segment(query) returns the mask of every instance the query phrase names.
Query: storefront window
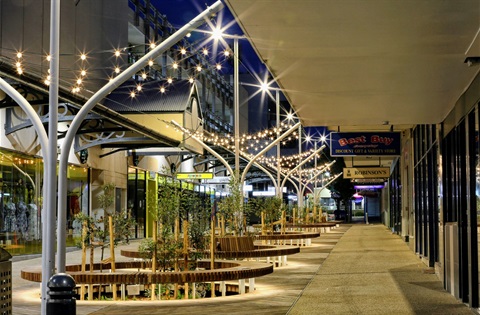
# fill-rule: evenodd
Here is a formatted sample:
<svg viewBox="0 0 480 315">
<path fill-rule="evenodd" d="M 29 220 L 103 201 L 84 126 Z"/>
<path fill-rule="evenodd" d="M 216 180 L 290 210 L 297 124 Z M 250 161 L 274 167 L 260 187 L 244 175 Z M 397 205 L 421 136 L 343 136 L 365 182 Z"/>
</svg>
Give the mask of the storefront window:
<svg viewBox="0 0 480 315">
<path fill-rule="evenodd" d="M 13 255 L 34 254 L 41 253 L 42 235 L 42 225 L 41 216 L 43 209 L 43 158 L 31 156 L 6 150 L 0 150 L 0 246 Z M 67 246 L 74 246 L 76 242 L 73 236 L 75 224 L 72 216 L 80 211 L 88 212 L 88 173 L 86 168 L 70 165 L 68 171 L 67 224 L 65 228 L 69 233 L 67 239 Z"/>
<path fill-rule="evenodd" d="M 88 191 L 89 189 L 88 168 L 70 165 L 67 172 L 68 181 L 67 200 L 66 211 L 67 209 L 67 229 L 68 233 L 67 242 L 67 246 L 75 246 L 80 240 L 82 227 L 80 222 L 75 220 L 75 215 L 82 212 L 88 215 L 89 195 Z"/>
<path fill-rule="evenodd" d="M 40 159 L 6 151 L 0 151 L 0 167 L 1 193 L 0 206 L 2 210 L 0 217 L 0 245 L 13 255 L 33 252 L 37 252 L 40 244 L 41 232 L 41 217 L 42 199 L 41 184 L 43 166 Z"/>
</svg>

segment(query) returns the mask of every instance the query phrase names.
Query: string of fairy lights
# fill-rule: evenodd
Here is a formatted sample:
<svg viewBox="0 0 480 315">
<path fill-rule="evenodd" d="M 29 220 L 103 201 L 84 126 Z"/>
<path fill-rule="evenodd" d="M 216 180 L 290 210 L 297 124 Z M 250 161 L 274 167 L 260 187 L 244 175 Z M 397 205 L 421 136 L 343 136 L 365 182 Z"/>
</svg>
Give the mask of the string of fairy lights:
<svg viewBox="0 0 480 315">
<path fill-rule="evenodd" d="M 193 45 L 189 47 L 192 51 L 190 54 L 186 47 L 183 46 L 177 49 L 178 55 L 182 58 L 176 58 L 166 65 L 171 71 L 172 75 L 164 78 L 169 85 L 175 80 L 175 71 L 185 71 L 188 75 L 188 82 L 193 83 L 202 71 L 219 71 L 223 69 L 223 65 L 231 55 L 230 49 L 225 50 L 219 55 L 224 57 L 213 66 L 208 66 L 209 64 L 206 59 L 210 54 L 208 47 L 203 47 L 200 52 L 193 50 Z M 50 69 L 44 70 L 41 64 L 35 63 L 28 63 L 27 56 L 38 57 L 38 54 L 32 53 L 31 54 L 26 51 L 12 51 L 14 56 L 9 57 L 18 75 L 23 75 L 28 70 L 29 73 L 36 74 L 43 79 L 43 83 L 47 86 L 51 84 Z M 78 93 L 82 90 L 88 78 L 89 73 L 93 70 L 108 70 L 106 69 L 89 69 L 89 59 L 93 53 L 88 53 L 81 52 L 77 57 L 75 64 L 79 67 L 72 71 L 71 81 L 63 80 L 64 83 L 69 83 L 71 93 Z M 106 79 L 111 80 L 121 73 L 128 64 L 124 59 L 125 55 L 129 56 L 136 55 L 134 51 L 139 45 L 120 48 L 113 48 L 109 51 L 103 51 L 98 53 L 110 53 L 114 61 L 110 69 L 111 72 Z M 141 81 L 145 81 L 154 77 L 153 72 L 159 73 L 155 66 L 162 67 L 152 59 L 147 62 L 144 69 L 139 72 L 136 76 Z M 194 64 L 192 68 L 185 70 L 180 64 L 190 64 L 183 61 L 194 56 L 199 61 Z M 142 85 L 139 81 L 131 96 L 134 97 L 142 90 Z M 46 62 L 51 62 L 51 56 L 47 54 L 41 57 Z M 164 86 L 160 86 L 158 90 L 162 93 L 166 93 L 168 89 Z M 152 49 L 156 47 L 157 43 L 151 43 L 145 47 Z M 8 51 L 7 47 L 3 49 Z"/>
<path fill-rule="evenodd" d="M 212 56 L 211 50 L 206 46 L 197 49 L 185 39 L 181 45 L 177 45 L 176 54 L 166 65 L 171 74 L 164 78 L 167 85 L 158 85 L 159 93 L 168 93 L 168 85 L 174 83 L 176 71 L 188 73 L 188 81 L 193 84 L 202 71 L 222 71 L 223 65 L 233 53 L 228 47 L 216 56 Z M 293 115 L 289 113 L 285 122 L 280 122 L 280 126 L 249 134 L 241 134 L 239 141 L 240 145 L 239 154 L 251 158 L 267 146 L 285 131 L 292 127 Z M 62 79 L 62 83 L 70 85 L 72 95 L 82 92 L 89 92 L 84 87 L 93 69 L 89 68 L 89 59 L 94 53 L 81 52 L 77 55 L 77 59 L 71 80 Z M 139 45 L 120 48 L 112 48 L 111 50 L 98 52 L 111 54 L 113 60 L 109 75 L 106 79 L 111 80 L 121 73 L 130 63 L 124 61 L 124 57 L 135 58 L 141 56 L 135 54 L 137 48 L 153 49 L 157 46 L 157 42 L 152 42 L 147 45 Z M 22 75 L 26 72 L 36 73 L 43 78 L 43 82 L 47 87 L 51 82 L 50 69 L 43 67 L 43 61 L 40 65 L 33 63 L 28 64 L 28 58 L 30 54 L 26 51 L 11 51 L 15 54 L 11 59 L 18 75 Z M 285 174 L 315 151 L 311 149 L 300 153 L 287 156 L 282 156 L 278 159 L 272 156 L 263 156 L 258 158 L 257 162 L 274 168 L 281 166 L 281 172 Z M 187 132 L 189 137 L 194 135 L 200 140 L 212 146 L 220 146 L 235 153 L 235 137 L 229 134 L 219 134 L 203 132 Z M 157 64 L 152 58 L 136 76 L 137 80 L 136 86 L 130 91 L 130 96 L 134 98 L 143 91 L 142 81 L 147 81 L 156 77 L 162 65 Z M 304 169 L 300 172 L 295 172 L 294 175 L 306 182 L 312 179 L 321 170 L 323 166 L 312 169 Z M 286 145 L 292 141 L 298 141 L 299 133 L 295 131 L 282 141 L 281 145 Z M 47 54 L 42 57 L 45 62 L 50 62 L 51 56 Z M 186 61 L 194 55 L 196 62 Z M 185 69 L 184 65 L 192 65 L 190 69 Z M 317 154 L 312 160 L 321 156 Z M 209 59 L 215 61 L 212 65 Z M 121 105 L 128 107 L 125 103 Z M 40 70 L 35 68 L 40 66 Z"/>
<path fill-rule="evenodd" d="M 311 149 L 304 152 L 287 156 L 283 156 L 280 160 L 273 158 L 264 159 L 260 158 L 256 160 L 258 162 L 269 167 L 274 170 L 277 170 L 278 161 L 281 165 L 280 171 L 285 177 L 299 162 L 303 161 L 310 156 L 307 162 L 312 162 L 317 158 L 321 157 L 320 153 L 311 156 L 316 150 Z M 221 147 L 235 153 L 235 147 L 231 144 L 233 137 L 229 135 L 225 136 L 229 141 L 219 141 L 220 137 L 209 135 L 205 135 L 197 130 L 198 131 L 192 131 L 184 127 L 179 126 L 167 121 L 163 121 L 168 125 L 172 126 L 176 132 L 182 132 L 187 138 L 194 137 L 211 145 Z M 330 167 L 332 163 L 326 163 L 316 167 L 312 167 L 294 171 L 291 175 L 292 175 L 305 184 L 309 183 L 313 184 L 317 183 L 322 184 L 327 183 L 331 176 L 323 176 L 319 178 L 319 174 L 325 174 Z M 256 155 L 240 147 L 240 155 L 251 161 L 254 157 Z M 246 138 L 253 139 L 254 135 L 242 135 Z M 281 162 L 284 160 L 292 161 L 288 163 Z M 261 134 L 270 133 L 265 131 Z M 258 136 L 257 132 L 254 136 Z"/>
</svg>

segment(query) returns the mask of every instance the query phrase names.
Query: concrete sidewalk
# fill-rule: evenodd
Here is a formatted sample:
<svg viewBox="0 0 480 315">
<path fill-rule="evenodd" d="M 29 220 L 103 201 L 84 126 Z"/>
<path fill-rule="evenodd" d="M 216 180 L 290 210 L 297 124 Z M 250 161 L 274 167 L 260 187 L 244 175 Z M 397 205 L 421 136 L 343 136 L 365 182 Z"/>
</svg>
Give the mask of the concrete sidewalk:
<svg viewBox="0 0 480 315">
<path fill-rule="evenodd" d="M 474 312 L 445 291 L 437 276 L 431 272 L 398 236 L 394 235 L 383 225 L 362 225 L 352 226 L 342 237 L 288 314 L 292 315 L 301 314 L 454 314 L 474 314 Z"/>
</svg>

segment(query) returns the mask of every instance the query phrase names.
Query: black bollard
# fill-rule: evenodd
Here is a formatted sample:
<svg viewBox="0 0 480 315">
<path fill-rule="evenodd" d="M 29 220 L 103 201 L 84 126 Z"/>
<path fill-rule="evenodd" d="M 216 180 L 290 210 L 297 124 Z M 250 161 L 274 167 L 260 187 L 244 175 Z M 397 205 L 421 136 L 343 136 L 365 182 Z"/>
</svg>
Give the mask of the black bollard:
<svg viewBox="0 0 480 315">
<path fill-rule="evenodd" d="M 46 311 L 47 315 L 76 315 L 76 300 L 73 295 L 74 295 L 74 291 L 73 291 L 76 286 L 75 280 L 69 275 L 65 273 L 60 273 L 52 276 L 49 281 L 47 285 L 49 289 L 48 294 L 46 307 Z"/>
</svg>

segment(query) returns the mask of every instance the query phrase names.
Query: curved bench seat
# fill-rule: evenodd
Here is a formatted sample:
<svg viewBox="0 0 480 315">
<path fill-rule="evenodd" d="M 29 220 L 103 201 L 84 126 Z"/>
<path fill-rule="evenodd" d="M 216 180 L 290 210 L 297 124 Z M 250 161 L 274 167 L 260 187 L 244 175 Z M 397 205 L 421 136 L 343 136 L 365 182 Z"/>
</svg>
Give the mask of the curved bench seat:
<svg viewBox="0 0 480 315">
<path fill-rule="evenodd" d="M 320 237 L 320 233 L 318 232 L 286 232 L 283 234 L 276 232 L 272 234 L 260 235 L 256 235 L 255 238 L 257 240 L 292 240 L 305 239 L 309 239 L 313 238 Z"/>
<path fill-rule="evenodd" d="M 300 248 L 298 246 L 276 245 L 254 245 L 255 249 L 248 251 L 239 251 L 235 252 L 229 251 L 216 251 L 215 254 L 216 257 L 227 258 L 236 258 L 240 259 L 245 258 L 255 258 L 268 257 L 283 256 L 295 254 L 300 252 Z"/>
<path fill-rule="evenodd" d="M 296 224 L 292 224 L 288 223 L 286 224 L 286 228 L 320 228 L 331 227 L 335 227 L 337 223 L 333 222 L 319 222 L 317 223 Z"/>
<path fill-rule="evenodd" d="M 215 270 L 208 270 L 210 264 L 210 260 L 199 260 L 198 266 L 207 270 L 198 270 L 174 272 L 161 272 L 153 273 L 149 270 L 141 269 L 145 266 L 144 262 L 135 261 L 115 263 L 117 272 L 106 272 L 106 267 L 102 273 L 98 272 L 101 263 L 94 264 L 94 272 L 87 271 L 81 272 L 81 265 L 70 265 L 66 266 L 66 272 L 72 276 L 77 284 L 155 284 L 178 283 L 206 282 L 236 280 L 253 278 L 262 276 L 273 272 L 273 265 L 249 261 L 215 261 Z M 41 267 L 30 267 L 21 270 L 21 278 L 27 280 L 37 282 L 41 282 Z M 123 269 L 137 269 L 136 271 L 122 270 Z M 103 264 L 107 266 L 111 264 Z"/>
</svg>

